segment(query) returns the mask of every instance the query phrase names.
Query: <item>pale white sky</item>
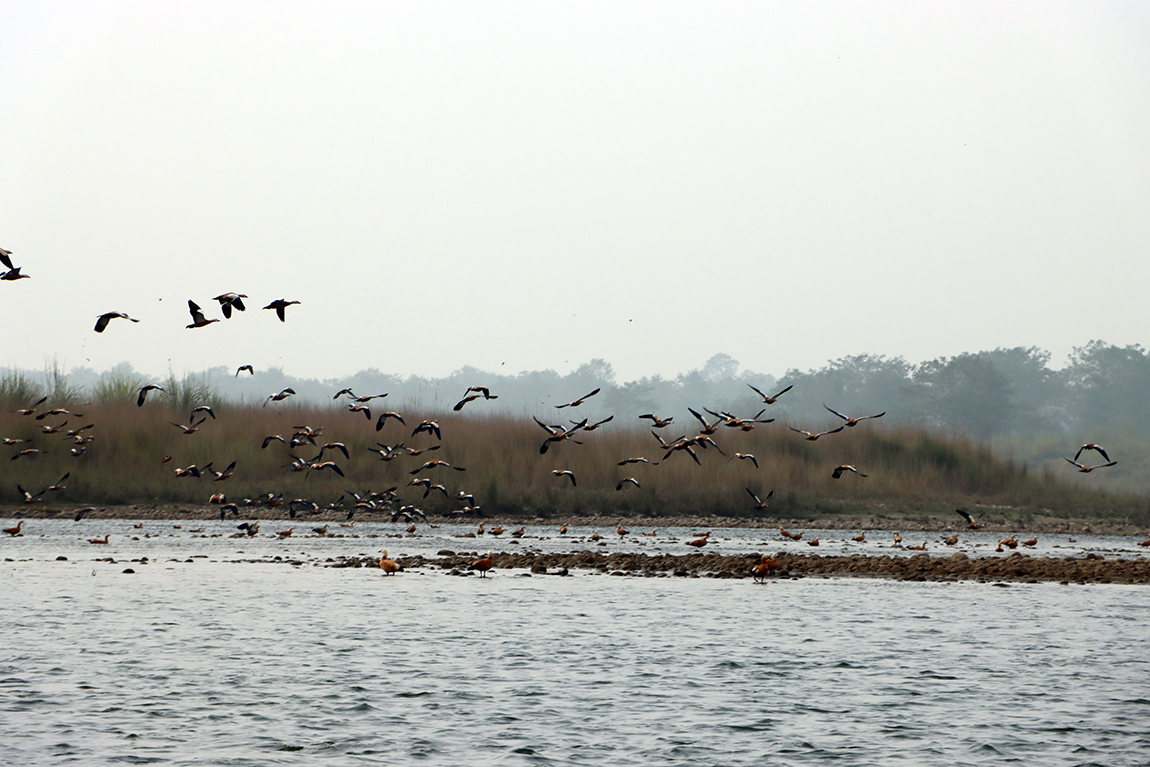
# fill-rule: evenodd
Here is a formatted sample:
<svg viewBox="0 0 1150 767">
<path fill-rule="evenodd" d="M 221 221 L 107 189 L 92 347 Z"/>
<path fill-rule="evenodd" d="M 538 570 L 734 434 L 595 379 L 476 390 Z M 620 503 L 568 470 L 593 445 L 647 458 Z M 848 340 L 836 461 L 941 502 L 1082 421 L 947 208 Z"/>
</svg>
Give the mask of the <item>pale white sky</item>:
<svg viewBox="0 0 1150 767">
<path fill-rule="evenodd" d="M 613 364 L 620 380 L 687 371 L 722 350 L 759 373 L 811 368 L 850 353 L 903 355 L 911 362 L 1000 346 L 1039 345 L 1060 365 L 1071 348 L 1097 337 L 1120 345 L 1147 341 L 1150 225 L 1150 4 L 1140 2 L 602 3 L 329 3 L 85 2 L 0 3 L 0 242 L 33 279 L 0 284 L 0 365 L 40 368 L 46 359 L 103 369 L 125 360 L 146 373 L 253 364 L 307 376 L 338 377 L 370 366 L 398 374 L 442 375 L 465 365 L 504 372 L 550 368 L 565 372 L 596 356 Z M 200 330 L 185 330 L 189 297 L 218 318 L 212 295 L 233 290 L 251 295 L 248 313 Z M 284 325 L 258 308 L 278 297 L 301 300 Z M 91 331 L 98 313 L 122 310 L 143 321 Z"/>
</svg>

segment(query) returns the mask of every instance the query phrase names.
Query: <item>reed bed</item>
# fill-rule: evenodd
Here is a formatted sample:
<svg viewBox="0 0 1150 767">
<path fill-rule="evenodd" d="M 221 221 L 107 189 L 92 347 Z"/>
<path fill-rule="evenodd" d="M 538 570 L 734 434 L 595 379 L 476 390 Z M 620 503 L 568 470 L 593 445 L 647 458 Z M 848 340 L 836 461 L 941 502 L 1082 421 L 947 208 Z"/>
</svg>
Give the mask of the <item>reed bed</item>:
<svg viewBox="0 0 1150 767">
<path fill-rule="evenodd" d="M 1144 500 L 1110 493 L 997 457 L 985 444 L 915 428 L 888 428 L 873 422 L 810 443 L 778 423 L 757 426 L 752 432 L 723 428 L 713 437 L 723 450 L 695 448 L 700 464 L 681 450 L 666 457 L 649 427 L 614 422 L 576 437 L 585 444 L 560 443 L 539 454 L 546 433 L 529 419 L 483 416 L 478 402 L 471 413 L 404 411 L 406 426 L 391 420 L 377 433 L 374 417 L 386 407 L 374 407 L 372 420 L 337 405 L 326 407 L 280 403 L 257 406 L 211 401 L 215 414 L 188 436 L 170 423 L 188 423 L 191 408 L 211 392 L 177 390 L 177 396 L 156 396 L 140 408 L 125 399 L 125 383 L 73 415 L 38 420 L 6 410 L 0 414 L 0 437 L 32 440 L 5 448 L 0 457 L 0 504 L 19 504 L 18 484 L 35 493 L 70 473 L 64 490 L 44 495 L 46 504 L 205 506 L 210 495 L 221 491 L 234 503 L 269 492 L 326 504 L 349 492 L 397 488 L 403 503 L 412 503 L 432 515 L 460 508 L 456 493 L 470 492 L 487 513 L 572 518 L 582 515 L 650 516 L 717 515 L 733 517 L 782 516 L 800 518 L 878 510 L 895 513 L 938 512 L 961 506 L 989 506 L 1061 516 L 1117 516 L 1145 520 Z M 346 473 L 292 471 L 288 466 L 292 450 L 277 441 L 262 449 L 263 438 L 276 433 L 289 440 L 299 426 L 324 427 L 316 443 L 344 442 L 351 458 L 331 449 L 324 455 Z M 67 429 L 95 423 L 86 433 L 97 437 L 80 457 L 68 453 L 74 442 L 62 434 L 42 434 L 43 425 L 67 422 Z M 192 464 L 222 469 L 235 460 L 235 475 L 226 481 L 175 477 L 174 469 Z M 439 450 L 384 462 L 368 450 L 378 443 Z M 446 486 L 451 498 L 408 485 L 415 475 Z M 425 417 L 439 422 L 443 440 L 411 431 Z M 467 469 L 461 472 L 440 468 L 411 473 L 433 457 Z M 850 463 L 869 476 L 830 477 L 833 467 Z M 755 511 L 747 489 L 763 498 L 776 491 L 767 511 Z M 12 455 L 29 446 L 44 450 L 41 455 L 10 460 Z M 319 449 L 308 444 L 293 451 L 298 457 L 314 459 Z M 577 487 L 550 472 L 565 468 L 575 472 Z M 668 442 L 688 430 L 671 427 L 658 431 Z M 755 454 L 760 466 L 730 457 L 736 452 Z M 635 477 L 642 487 L 615 488 L 623 477 Z M 617 466 L 631 456 L 644 456 L 652 462 Z"/>
</svg>

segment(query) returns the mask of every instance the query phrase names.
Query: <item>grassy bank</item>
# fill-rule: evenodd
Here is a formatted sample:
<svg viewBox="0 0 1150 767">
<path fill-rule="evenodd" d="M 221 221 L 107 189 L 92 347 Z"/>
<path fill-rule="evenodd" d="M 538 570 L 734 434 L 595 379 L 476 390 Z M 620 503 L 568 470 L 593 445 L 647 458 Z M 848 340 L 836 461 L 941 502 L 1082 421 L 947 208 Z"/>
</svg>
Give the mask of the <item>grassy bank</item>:
<svg viewBox="0 0 1150 767">
<path fill-rule="evenodd" d="M 176 409 L 161 396 L 139 408 L 122 400 L 76 406 L 85 415 L 58 415 L 41 420 L 7 411 L 0 413 L 0 436 L 31 441 L 6 447 L 0 458 L 0 504 L 18 505 L 17 483 L 35 494 L 70 472 L 64 490 L 44 494 L 52 504 L 205 504 L 212 493 L 225 492 L 231 502 L 273 492 L 326 504 L 348 491 L 384 490 L 397 485 L 403 503 L 414 503 L 429 513 L 443 513 L 462 505 L 453 499 L 459 491 L 471 493 L 487 513 L 575 518 L 581 515 L 756 517 L 765 513 L 754 509 L 747 488 L 761 497 L 775 489 L 767 514 L 799 519 L 877 510 L 888 513 L 951 513 L 954 507 L 999 506 L 997 513 L 1083 518 L 1125 518 L 1138 525 L 1149 522 L 1144 498 L 1107 492 L 1105 470 L 1092 474 L 1084 484 L 1068 465 L 1065 477 L 998 458 L 985 445 L 915 429 L 889 429 L 872 422 L 809 443 L 777 422 L 747 432 L 723 427 L 713 438 L 727 454 L 696 448 L 700 465 L 682 450 L 666 458 L 646 424 L 611 423 L 576 437 L 585 444 L 560 443 L 539 455 L 545 432 L 529 419 L 484 417 L 475 406 L 475 414 L 405 412 L 406 426 L 391 420 L 377 433 L 374 420 L 341 408 L 296 407 L 287 402 L 261 407 L 213 403 L 216 419 L 209 418 L 188 436 L 169 422 L 189 423 L 189 408 Z M 311 460 L 320 451 L 308 444 L 292 450 L 277 441 L 261 449 L 264 438 L 275 433 L 289 440 L 296 427 L 324 428 L 316 443 L 344 442 L 351 458 L 329 449 L 323 460 L 334 460 L 346 474 L 290 471 L 290 454 Z M 235 475 L 225 481 L 175 477 L 172 470 L 193 464 L 221 469 L 236 460 Z M 43 434 L 42 427 L 67 422 L 65 430 L 95 424 L 83 433 L 97 437 L 79 457 L 68 452 L 77 445 L 63 433 Z M 384 462 L 367 450 L 379 442 L 440 450 Z M 452 499 L 407 485 L 414 475 L 445 485 Z M 423 417 L 438 420 L 443 439 L 410 432 Z M 440 468 L 411 473 L 433 457 L 467 469 L 461 472 Z M 832 480 L 831 469 L 843 463 L 856 465 L 868 478 L 848 474 Z M 619 460 L 642 455 L 654 463 L 617 466 Z M 578 485 L 550 473 L 554 468 L 574 471 Z M 668 441 L 689 430 L 671 426 L 659 432 Z M 629 475 L 642 485 L 616 491 L 616 483 Z M 735 452 L 755 454 L 759 464 L 728 458 Z M 44 451 L 39 456 L 10 458 L 28 446 Z M 565 410 L 540 415 L 557 422 Z"/>
</svg>

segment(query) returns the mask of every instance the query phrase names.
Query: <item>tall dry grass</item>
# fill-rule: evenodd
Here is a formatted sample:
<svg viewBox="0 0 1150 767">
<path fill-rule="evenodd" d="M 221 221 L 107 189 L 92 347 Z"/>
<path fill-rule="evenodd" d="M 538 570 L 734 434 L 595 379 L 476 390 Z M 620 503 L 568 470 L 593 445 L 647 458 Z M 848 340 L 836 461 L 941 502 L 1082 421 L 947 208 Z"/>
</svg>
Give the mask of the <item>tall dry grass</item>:
<svg viewBox="0 0 1150 767">
<path fill-rule="evenodd" d="M 727 454 L 696 448 L 700 464 L 681 451 L 666 457 L 648 427 L 613 423 L 578 437 L 584 444 L 559 443 L 540 456 L 539 447 L 547 434 L 529 419 L 435 412 L 405 412 L 406 427 L 392 420 L 378 433 L 374 421 L 339 407 L 296 406 L 288 400 L 263 407 L 211 401 L 217 419 L 208 418 L 195 434 L 185 435 L 169 422 L 187 423 L 198 397 L 210 398 L 210 390 L 148 400 L 143 408 L 112 395 L 85 407 L 83 418 L 62 416 L 41 421 L 5 410 L 0 416 L 0 437 L 27 438 L 45 453 L 35 458 L 9 459 L 28 444 L 5 447 L 0 457 L 0 503 L 17 503 L 16 483 L 35 493 L 70 471 L 66 489 L 48 499 L 56 504 L 204 504 L 212 493 L 225 492 L 231 501 L 270 492 L 327 503 L 348 491 L 382 490 L 396 485 L 403 499 L 433 514 L 460 507 L 436 493 L 424 500 L 422 488 L 408 487 L 412 471 L 433 457 L 467 469 L 463 473 L 441 468 L 418 473 L 446 486 L 453 498 L 459 491 L 471 492 L 486 511 L 572 518 L 581 514 L 758 516 L 746 489 L 762 497 L 775 490 L 768 514 L 802 517 L 882 508 L 895 512 L 935 511 L 980 504 L 1067 515 L 1146 516 L 1141 499 L 1104 492 L 996 457 L 986 445 L 921 429 L 887 428 L 873 422 L 809 443 L 776 422 L 747 432 L 724 428 L 713 437 Z M 345 442 L 351 458 L 332 450 L 325 456 L 343 468 L 346 479 L 327 472 L 294 472 L 287 468 L 291 451 L 278 441 L 261 449 L 263 438 L 276 433 L 289 440 L 296 426 L 325 427 L 319 442 Z M 79 458 L 68 454 L 73 443 L 61 434 L 41 434 L 43 424 L 68 421 L 67 429 L 94 423 L 88 432 L 97 438 Z M 175 477 L 172 470 L 192 464 L 220 469 L 236 460 L 235 476 L 223 482 Z M 367 450 L 378 442 L 417 448 L 442 445 L 436 452 L 384 462 Z M 442 427 L 443 441 L 411 431 L 422 418 L 435 418 Z M 831 479 L 832 468 L 845 462 L 870 476 Z M 643 487 L 614 490 L 620 478 L 634 476 Z M 760 467 L 728 457 L 736 451 L 756 455 Z M 552 469 L 572 469 L 579 485 L 551 474 Z M 653 464 L 616 465 L 630 456 L 646 456 Z M 312 458 L 320 451 L 310 445 L 294 450 L 296 456 Z M 683 431 L 661 430 L 668 442 Z"/>
</svg>

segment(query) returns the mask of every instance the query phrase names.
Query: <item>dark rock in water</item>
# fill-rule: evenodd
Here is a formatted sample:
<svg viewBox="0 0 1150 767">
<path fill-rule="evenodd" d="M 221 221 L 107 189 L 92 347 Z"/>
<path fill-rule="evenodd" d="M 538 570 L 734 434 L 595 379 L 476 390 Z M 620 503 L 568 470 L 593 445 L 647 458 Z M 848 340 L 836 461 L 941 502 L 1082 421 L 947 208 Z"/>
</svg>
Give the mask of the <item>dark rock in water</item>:
<svg viewBox="0 0 1150 767">
<path fill-rule="evenodd" d="M 56 558 L 56 561 L 68 561 L 68 557 L 61 555 Z"/>
<path fill-rule="evenodd" d="M 135 570 L 131 568 L 127 568 L 122 571 L 123 574 L 135 574 Z"/>
</svg>

